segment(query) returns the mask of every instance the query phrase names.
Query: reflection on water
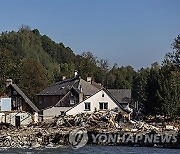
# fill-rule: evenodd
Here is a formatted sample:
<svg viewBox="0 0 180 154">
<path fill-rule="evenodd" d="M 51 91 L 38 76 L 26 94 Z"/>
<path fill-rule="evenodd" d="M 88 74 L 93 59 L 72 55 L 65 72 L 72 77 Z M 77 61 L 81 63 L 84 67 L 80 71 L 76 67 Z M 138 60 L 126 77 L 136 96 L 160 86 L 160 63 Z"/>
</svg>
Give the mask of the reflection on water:
<svg viewBox="0 0 180 154">
<path fill-rule="evenodd" d="M 117 154 L 143 154 L 147 153 L 152 154 L 171 154 L 175 153 L 180 154 L 180 149 L 165 149 L 161 148 L 143 147 L 132 147 L 114 146 L 101 146 L 89 145 L 79 149 L 73 149 L 70 147 L 49 148 L 31 149 L 0 149 L 0 153 L 15 154 L 19 154 L 23 153 L 30 154 L 57 154 L 61 153 L 66 154 L 72 153 L 70 154 L 83 154 L 87 153 L 92 154 L 110 154 L 108 153 Z"/>
</svg>

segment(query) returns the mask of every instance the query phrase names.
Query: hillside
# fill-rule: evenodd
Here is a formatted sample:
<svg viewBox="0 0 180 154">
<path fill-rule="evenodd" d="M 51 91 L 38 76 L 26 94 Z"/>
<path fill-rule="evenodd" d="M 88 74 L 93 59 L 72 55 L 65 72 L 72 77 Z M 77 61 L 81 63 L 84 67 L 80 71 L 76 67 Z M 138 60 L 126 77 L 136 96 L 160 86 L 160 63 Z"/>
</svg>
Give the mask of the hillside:
<svg viewBox="0 0 180 154">
<path fill-rule="evenodd" d="M 14 82 L 18 84 L 32 99 L 36 93 L 37 93 L 50 84 L 51 84 L 62 79 L 62 76 L 66 76 L 68 78 L 74 77 L 74 71 L 77 70 L 80 76 L 85 79 L 87 76 L 91 76 L 96 81 L 106 86 L 106 82 L 111 88 L 114 86 L 116 87 L 121 86 L 125 88 L 131 88 L 131 83 L 125 83 L 123 84 L 119 83 L 115 83 L 116 77 L 113 76 L 114 79 L 108 79 L 112 81 L 107 82 L 107 76 L 109 69 L 107 60 L 99 59 L 93 56 L 91 52 L 82 53 L 82 55 L 76 55 L 69 47 L 65 47 L 63 43 L 58 43 L 53 41 L 52 39 L 45 35 L 41 35 L 38 29 L 31 30 L 28 26 L 24 26 L 17 31 L 18 32 L 13 31 L 9 32 L 2 32 L 0 36 L 0 67 L 1 65 L 0 74 L 0 91 L 3 91 L 5 84 L 5 80 L 8 78 L 12 78 Z M 132 67 L 128 66 L 126 69 L 126 67 L 120 68 L 125 72 L 129 71 L 134 75 L 134 71 Z M 108 73 L 112 74 L 117 70 L 116 66 L 112 68 L 112 73 L 110 72 Z M 128 75 L 132 83 L 132 75 Z"/>
<path fill-rule="evenodd" d="M 0 36 L 0 67 L 1 65 L 0 74 L 1 74 L 0 81 L 0 89 L 2 90 L 4 87 L 4 82 L 7 78 L 11 78 L 22 88 L 27 92 L 29 92 L 29 88 L 35 86 L 40 88 L 29 94 L 30 96 L 53 82 L 60 79 L 64 73 L 65 67 L 69 67 L 74 61 L 75 55 L 69 47 L 65 47 L 62 43 L 57 43 L 53 41 L 46 35 L 41 35 L 37 29 L 31 30 L 27 27 L 22 27 L 19 31 L 3 32 Z M 30 75 L 32 81 L 34 76 L 33 86 L 31 83 L 30 87 L 27 87 L 27 82 L 30 78 Z"/>
<path fill-rule="evenodd" d="M 116 89 L 132 89 L 132 101 L 133 103 L 138 101 L 143 113 L 154 115 L 158 114 L 174 116 L 175 115 L 180 114 L 180 80 L 179 82 L 180 74 L 180 35 L 175 39 L 172 45 L 174 50 L 172 53 L 168 53 L 165 58 L 162 65 L 154 62 L 150 68 L 142 68 L 136 72 L 132 66 L 123 66 L 119 67 L 116 63 L 111 69 L 107 60 L 97 58 L 90 52 L 85 52 L 80 55 L 76 55 L 71 49 L 70 47 L 65 47 L 64 43 L 58 43 L 54 41 L 46 35 L 41 35 L 38 29 L 31 30 L 28 26 L 24 26 L 17 31 L 2 32 L 0 36 L 0 96 L 5 89 L 5 83 L 6 79 L 11 78 L 24 92 L 34 102 L 36 102 L 36 94 L 38 93 L 49 85 L 53 83 L 61 80 L 64 75 L 67 78 L 74 78 L 74 71 L 77 70 L 79 75 L 86 80 L 86 76 L 91 76 L 93 80 L 104 85 L 105 88 Z"/>
</svg>

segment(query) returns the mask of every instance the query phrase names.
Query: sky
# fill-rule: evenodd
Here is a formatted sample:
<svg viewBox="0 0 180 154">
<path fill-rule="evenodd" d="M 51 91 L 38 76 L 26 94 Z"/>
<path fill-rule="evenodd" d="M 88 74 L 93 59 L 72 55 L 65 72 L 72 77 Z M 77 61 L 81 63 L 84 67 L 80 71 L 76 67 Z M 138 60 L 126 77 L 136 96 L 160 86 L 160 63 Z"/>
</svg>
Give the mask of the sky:
<svg viewBox="0 0 180 154">
<path fill-rule="evenodd" d="M 16 31 L 23 25 L 27 25 L 31 27 L 31 29 L 38 29 L 40 33 L 48 36 L 57 42 L 61 42 L 72 49 L 77 54 L 89 51 L 99 58 L 107 59 L 111 67 L 115 62 L 120 66 L 125 66 L 130 65 L 139 70 L 142 67 L 149 67 L 152 63 L 157 62 L 161 63 L 166 53 L 172 51 L 171 45 L 179 33 L 180 35 L 180 0 L 0 0 L 0 32 L 5 31 L 10 31 L 14 30 Z"/>
</svg>

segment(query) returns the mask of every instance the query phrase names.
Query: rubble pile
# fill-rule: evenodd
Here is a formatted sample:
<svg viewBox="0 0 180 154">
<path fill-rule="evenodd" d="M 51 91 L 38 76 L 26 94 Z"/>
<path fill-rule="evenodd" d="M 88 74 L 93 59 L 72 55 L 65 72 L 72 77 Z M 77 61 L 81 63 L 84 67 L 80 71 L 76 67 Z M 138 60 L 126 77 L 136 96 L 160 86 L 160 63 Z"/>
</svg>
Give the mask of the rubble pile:
<svg viewBox="0 0 180 154">
<path fill-rule="evenodd" d="M 85 113 L 78 114 L 73 116 L 73 115 L 66 116 L 55 119 L 57 125 L 59 126 L 72 127 L 78 127 L 76 126 L 85 127 L 88 129 L 100 129 L 113 130 L 117 128 L 118 129 L 122 128 L 123 124 L 128 121 L 128 119 L 123 117 L 120 112 L 108 111 L 104 111 L 99 112 L 95 112 L 91 114 Z"/>
<path fill-rule="evenodd" d="M 129 120 L 127 117 L 123 116 L 121 112 L 117 112 L 111 110 L 107 111 L 101 111 L 95 112 L 91 114 L 85 113 L 74 115 L 68 115 L 56 117 L 51 121 L 47 121 L 42 123 L 36 124 L 31 124 L 26 127 L 21 128 L 7 127 L 2 126 L 5 129 L 0 130 L 0 147 L 9 147 L 13 148 L 22 147 L 31 147 L 50 146 L 68 145 L 69 143 L 68 136 L 69 138 L 69 132 L 77 128 L 86 128 L 88 132 L 104 132 L 108 133 L 123 132 L 121 133 L 128 132 L 133 134 L 138 133 L 146 133 L 154 131 L 156 133 L 163 133 L 173 131 L 178 133 L 179 128 L 174 126 L 168 125 L 154 125 L 139 121 Z"/>
<path fill-rule="evenodd" d="M 22 129 L 17 129 L 1 130 L 0 139 L 0 147 L 21 148 L 19 147 L 35 147 L 33 148 L 44 146 L 48 146 L 50 147 L 62 145 L 67 145 L 68 143 L 68 135 L 69 131 L 61 129 L 53 128 L 46 129 L 42 128 L 20 128 Z"/>
<path fill-rule="evenodd" d="M 113 132 L 117 131 L 128 132 L 151 132 L 152 130 L 157 132 L 172 131 L 178 132 L 180 128 L 175 125 L 165 125 L 158 123 L 152 123 L 154 124 L 143 122 L 145 121 L 139 121 L 129 120 L 128 117 L 123 116 L 121 112 L 117 112 L 110 110 L 107 111 L 100 111 L 89 114 L 87 113 L 83 113 L 75 115 L 69 115 L 57 117 L 55 117 L 53 122 L 47 123 L 42 124 L 41 127 L 59 127 L 69 128 L 74 127 L 84 127 L 88 130 L 104 131 L 109 132 L 113 131 Z"/>
</svg>

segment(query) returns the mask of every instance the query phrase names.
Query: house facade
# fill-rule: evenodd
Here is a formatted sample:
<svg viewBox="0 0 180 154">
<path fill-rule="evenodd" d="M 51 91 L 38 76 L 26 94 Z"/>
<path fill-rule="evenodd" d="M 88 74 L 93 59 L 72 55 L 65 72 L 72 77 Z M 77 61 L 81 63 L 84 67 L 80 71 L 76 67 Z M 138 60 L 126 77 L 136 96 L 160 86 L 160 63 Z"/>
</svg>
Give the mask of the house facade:
<svg viewBox="0 0 180 154">
<path fill-rule="evenodd" d="M 22 91 L 16 84 L 13 84 L 11 79 L 8 79 L 6 83 L 6 90 L 4 96 L 3 95 L 0 99 L 0 122 L 7 123 L 9 123 L 13 125 L 18 127 L 20 126 L 27 125 L 30 123 L 34 123 L 38 122 L 38 114 L 39 110 L 31 101 Z"/>
<path fill-rule="evenodd" d="M 94 94 L 90 97 L 81 102 L 68 110 L 66 113 L 66 115 L 75 115 L 81 113 L 91 113 L 97 111 L 117 110 L 121 112 L 122 114 L 123 115 L 129 118 L 129 116 L 130 110 L 126 109 L 110 94 L 107 90 L 103 88 Z"/>
<path fill-rule="evenodd" d="M 38 94 L 37 95 L 38 100 L 40 109 L 45 109 L 53 106 L 66 107 L 71 107 L 80 102 L 86 98 L 90 96 L 96 92 L 101 88 L 101 86 L 94 82 L 90 81 L 90 78 L 86 78 L 88 79 L 88 82 L 84 80 L 80 77 L 76 76 L 75 78 L 71 79 L 66 79 L 49 86 Z"/>
<path fill-rule="evenodd" d="M 87 78 L 87 80 L 85 80 L 80 77 L 76 76 L 75 78 L 71 79 L 66 79 L 62 81 L 56 83 L 48 87 L 38 94 L 37 95 L 40 108 L 42 112 L 42 118 L 45 119 L 52 119 L 52 117 L 57 116 L 58 116 L 65 113 L 67 110 L 80 102 L 89 97 L 99 90 L 101 87 L 100 85 L 92 81 L 90 77 Z"/>
</svg>

